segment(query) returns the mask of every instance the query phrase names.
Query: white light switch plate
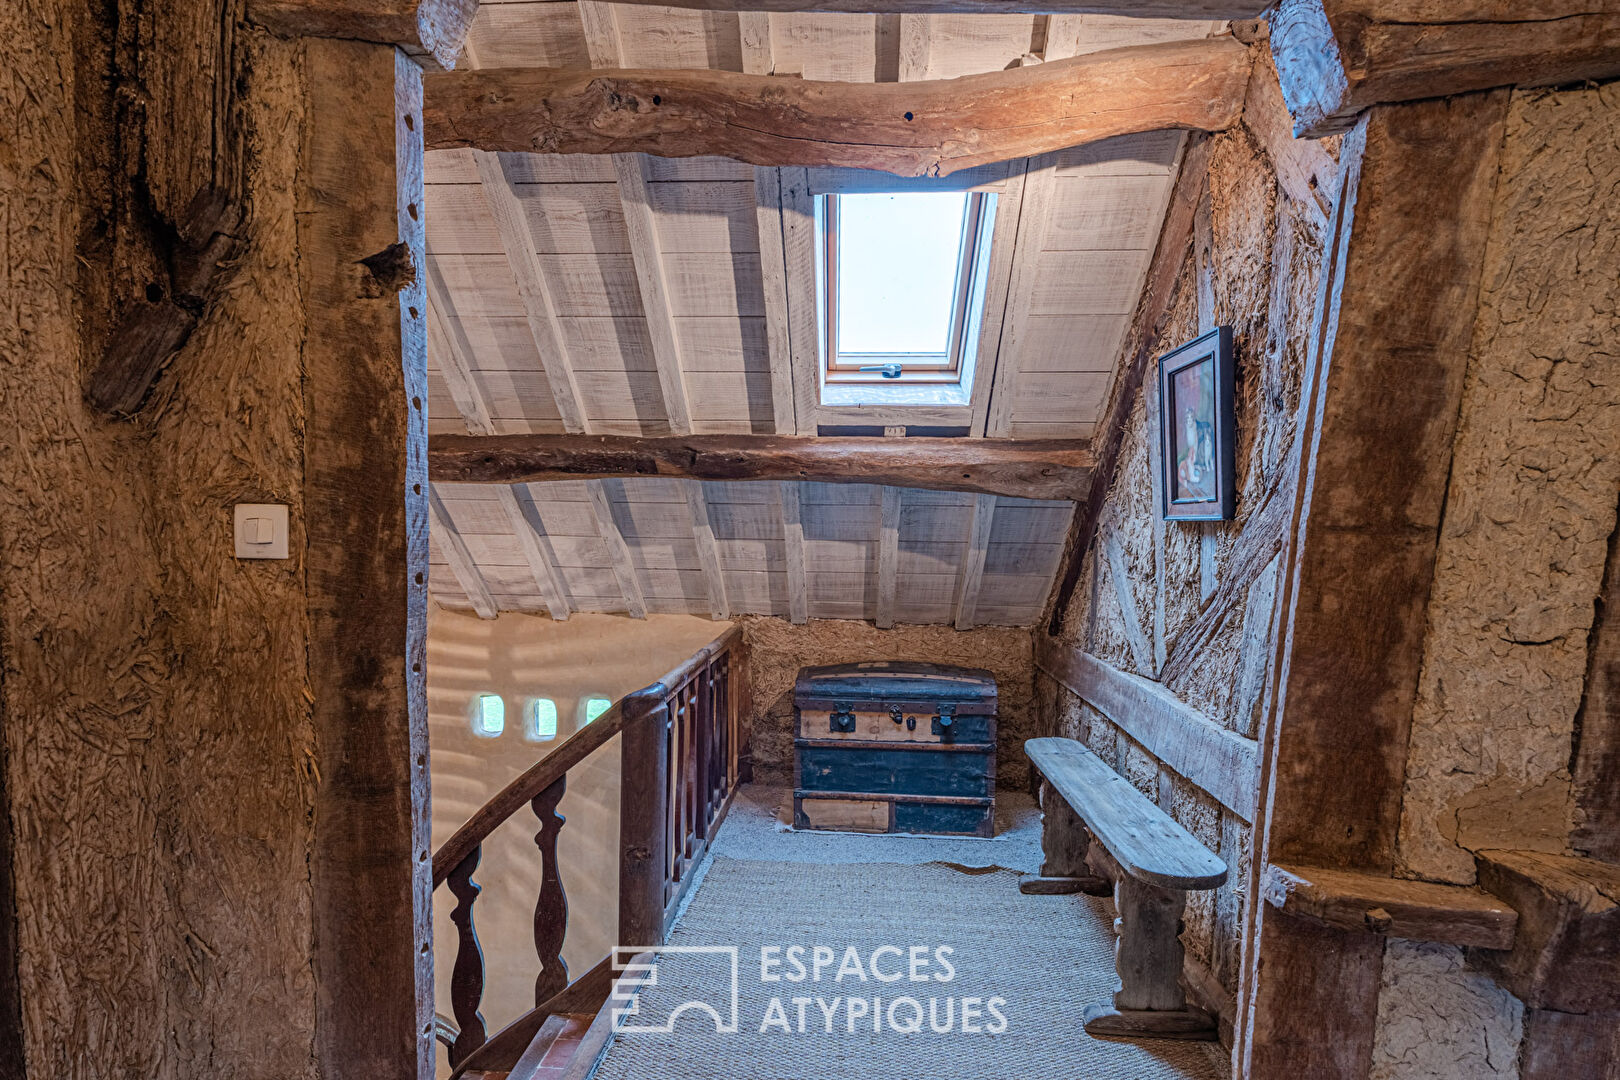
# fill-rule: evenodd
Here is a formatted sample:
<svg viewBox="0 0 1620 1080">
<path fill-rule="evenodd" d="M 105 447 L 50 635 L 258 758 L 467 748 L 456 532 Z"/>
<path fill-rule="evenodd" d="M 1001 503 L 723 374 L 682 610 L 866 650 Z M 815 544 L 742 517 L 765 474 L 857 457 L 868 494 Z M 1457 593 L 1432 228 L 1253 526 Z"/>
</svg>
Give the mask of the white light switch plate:
<svg viewBox="0 0 1620 1080">
<path fill-rule="evenodd" d="M 280 504 L 237 504 L 234 508 L 234 554 L 239 559 L 285 559 L 289 557 L 289 525 L 288 506 Z"/>
</svg>

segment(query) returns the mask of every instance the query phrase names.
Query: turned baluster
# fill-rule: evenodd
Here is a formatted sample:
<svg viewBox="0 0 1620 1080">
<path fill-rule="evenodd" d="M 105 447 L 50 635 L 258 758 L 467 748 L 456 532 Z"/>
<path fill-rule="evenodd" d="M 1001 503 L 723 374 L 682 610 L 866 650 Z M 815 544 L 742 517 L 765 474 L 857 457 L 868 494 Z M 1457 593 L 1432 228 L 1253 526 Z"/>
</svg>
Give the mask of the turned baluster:
<svg viewBox="0 0 1620 1080">
<path fill-rule="evenodd" d="M 730 711 L 729 690 L 729 654 L 723 654 L 714 661 L 711 696 L 713 703 L 713 723 L 716 736 L 714 746 L 711 786 L 713 805 L 717 808 L 723 803 L 728 784 L 728 779 L 731 745 L 728 719 Z"/>
<path fill-rule="evenodd" d="M 534 919 L 534 943 L 542 968 L 536 980 L 535 1005 L 540 1005 L 568 986 L 567 966 L 561 955 L 567 927 L 567 901 L 557 860 L 558 837 L 565 818 L 556 811 L 565 790 L 566 776 L 559 778 L 532 800 L 531 806 L 542 827 L 534 838 L 542 858 L 542 878 Z"/>
<path fill-rule="evenodd" d="M 695 747 L 691 795 L 694 806 L 693 833 L 697 839 L 706 839 L 712 802 L 712 779 L 710 775 L 712 744 L 711 722 L 712 718 L 712 671 L 707 665 L 698 672 L 694 684 L 694 713 Z"/>
<path fill-rule="evenodd" d="M 481 859 L 481 847 L 474 847 L 449 875 L 446 884 L 457 901 L 450 917 L 458 932 L 458 946 L 451 979 L 450 992 L 452 1009 L 459 1031 L 449 1051 L 450 1062 L 453 1068 L 486 1041 L 485 1022 L 479 1010 L 485 983 L 484 959 L 475 928 L 473 906 L 482 888 L 471 879 Z"/>
</svg>

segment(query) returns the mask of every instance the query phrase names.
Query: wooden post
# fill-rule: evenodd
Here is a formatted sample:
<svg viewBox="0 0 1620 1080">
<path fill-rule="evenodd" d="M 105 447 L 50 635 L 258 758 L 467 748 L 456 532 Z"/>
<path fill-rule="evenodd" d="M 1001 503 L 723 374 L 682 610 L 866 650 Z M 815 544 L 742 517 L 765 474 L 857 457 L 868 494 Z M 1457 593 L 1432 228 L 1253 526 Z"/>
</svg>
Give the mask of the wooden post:
<svg viewBox="0 0 1620 1080">
<path fill-rule="evenodd" d="M 669 710 L 663 699 L 663 686 L 656 686 L 629 696 L 623 702 L 624 727 L 621 736 L 621 850 L 618 942 L 629 948 L 642 948 L 664 944 L 665 871 L 668 855 L 666 844 L 666 808 L 669 785 Z"/>
<path fill-rule="evenodd" d="M 4 740 L 0 738 L 0 1080 L 26 1080 L 21 1005 L 21 989 L 18 970 L 19 955 L 14 880 L 14 864 L 10 803 L 6 781 L 8 766 Z"/>
<path fill-rule="evenodd" d="M 1066 894 L 1081 892 L 1096 896 L 1110 895 L 1113 888 L 1107 879 L 1092 873 L 1085 860 L 1092 842 L 1082 822 L 1063 798 L 1055 793 L 1043 778 L 1040 782 L 1039 803 L 1042 813 L 1042 844 L 1044 857 L 1040 875 L 1020 882 L 1020 891 L 1026 894 Z"/>
<path fill-rule="evenodd" d="M 1301 457 L 1274 638 L 1276 644 L 1261 731 L 1261 787 L 1247 900 L 1235 1054 L 1238 1074 L 1259 1080 L 1307 1075 L 1323 1080 L 1359 1080 L 1367 1075 L 1376 1024 L 1383 946 L 1379 936 L 1325 927 L 1266 907 L 1260 889 L 1267 863 L 1296 863 L 1388 875 L 1393 866 L 1411 715 L 1423 653 L 1427 602 L 1481 275 L 1507 106 L 1505 92 L 1373 109 L 1343 144 L 1341 188 L 1330 227 L 1302 396 Z"/>
<path fill-rule="evenodd" d="M 314 974 L 317 998 L 316 1056 L 319 1074 L 397 1080 L 433 1076 L 434 1059 L 426 703 L 424 666 L 428 548 L 426 452 L 426 350 L 420 73 L 414 62 L 390 46 L 310 38 L 304 45 L 307 94 L 297 221 L 301 289 L 305 307 L 305 488 L 309 695 L 315 747 L 310 773 L 318 779 L 313 803 Z"/>
<path fill-rule="evenodd" d="M 1157 1038 L 1209 1041 L 1218 1037 L 1217 1021 L 1208 1011 L 1187 1004 L 1180 982 L 1185 956 L 1180 937 L 1186 892 L 1141 881 L 1127 873 L 1101 844 L 1092 844 L 1087 853 L 1087 863 L 1101 879 L 1114 881 L 1116 950 L 1115 965 L 1121 986 L 1110 1003 L 1091 1004 L 1083 1009 L 1083 1026 L 1090 1035 L 1102 1037 Z"/>
</svg>

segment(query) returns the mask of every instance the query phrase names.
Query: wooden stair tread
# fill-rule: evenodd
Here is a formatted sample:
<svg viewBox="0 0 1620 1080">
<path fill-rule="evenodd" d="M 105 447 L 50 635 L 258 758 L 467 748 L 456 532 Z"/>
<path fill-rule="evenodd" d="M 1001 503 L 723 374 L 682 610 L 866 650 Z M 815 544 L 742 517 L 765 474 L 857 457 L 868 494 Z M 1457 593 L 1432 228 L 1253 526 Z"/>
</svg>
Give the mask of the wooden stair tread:
<svg viewBox="0 0 1620 1080">
<path fill-rule="evenodd" d="M 1079 742 L 1065 738 L 1038 738 L 1025 742 L 1026 753 L 1048 783 L 1066 800 L 1092 835 L 1132 878 L 1163 888 L 1184 890 L 1213 889 L 1226 880 L 1227 865 L 1129 782 Z"/>
<path fill-rule="evenodd" d="M 595 1017 L 591 1014 L 557 1013 L 547 1018 L 526 1050 L 509 1074 L 494 1074 L 491 1079 L 503 1075 L 509 1080 L 561 1080 Z"/>
</svg>

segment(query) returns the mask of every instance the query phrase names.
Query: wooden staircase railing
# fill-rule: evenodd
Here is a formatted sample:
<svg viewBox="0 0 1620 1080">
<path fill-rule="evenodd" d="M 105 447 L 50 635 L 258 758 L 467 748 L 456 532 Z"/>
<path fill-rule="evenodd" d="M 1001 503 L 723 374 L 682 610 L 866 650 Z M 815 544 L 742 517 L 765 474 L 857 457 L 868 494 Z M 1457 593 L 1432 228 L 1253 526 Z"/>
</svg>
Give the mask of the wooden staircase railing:
<svg viewBox="0 0 1620 1080">
<path fill-rule="evenodd" d="M 566 820 L 556 810 L 565 792 L 568 772 L 617 735 L 622 735 L 618 942 L 634 950 L 662 944 L 692 876 L 748 767 L 746 720 L 749 714 L 749 686 L 740 628 L 732 627 L 655 683 L 623 697 L 489 800 L 433 854 L 433 888 L 445 885 L 457 902 L 451 914 L 459 938 L 451 979 L 452 1026 L 440 1022 L 439 1039 L 447 1044 L 453 1070 L 511 1068 L 550 1013 L 595 1010 L 607 996 L 611 973 L 610 957 L 571 982 L 561 954 L 567 930 L 567 898 L 556 856 L 558 836 Z M 540 823 L 535 839 L 543 867 L 534 920 L 534 943 L 540 968 L 535 985 L 535 1008 L 491 1037 L 481 1012 L 486 970 L 473 913 L 482 887 L 473 880 L 486 838 L 527 804 Z"/>
</svg>

